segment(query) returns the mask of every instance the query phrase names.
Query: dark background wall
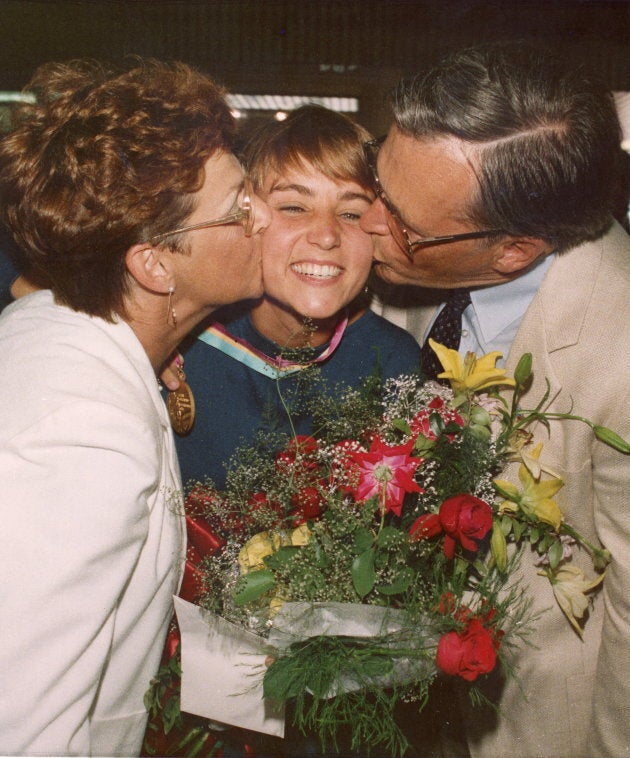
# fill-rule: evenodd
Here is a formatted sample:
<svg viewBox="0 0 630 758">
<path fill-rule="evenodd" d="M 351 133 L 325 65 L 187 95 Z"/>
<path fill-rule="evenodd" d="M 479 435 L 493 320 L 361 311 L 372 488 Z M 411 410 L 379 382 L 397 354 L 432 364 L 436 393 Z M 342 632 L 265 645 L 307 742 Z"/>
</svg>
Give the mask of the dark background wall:
<svg viewBox="0 0 630 758">
<path fill-rule="evenodd" d="M 188 61 L 213 75 L 235 93 L 334 95 L 360 98 L 360 120 L 375 133 L 387 126 L 382 102 L 386 92 L 402 74 L 417 72 L 453 48 L 494 39 L 538 39 L 552 48 L 562 50 L 569 60 L 586 63 L 617 90 L 630 90 L 629 38 L 630 4 L 622 0 L 148 0 L 0 0 L 0 89 L 19 89 L 25 84 L 38 62 L 84 57 L 116 61 L 130 54 Z"/>
</svg>

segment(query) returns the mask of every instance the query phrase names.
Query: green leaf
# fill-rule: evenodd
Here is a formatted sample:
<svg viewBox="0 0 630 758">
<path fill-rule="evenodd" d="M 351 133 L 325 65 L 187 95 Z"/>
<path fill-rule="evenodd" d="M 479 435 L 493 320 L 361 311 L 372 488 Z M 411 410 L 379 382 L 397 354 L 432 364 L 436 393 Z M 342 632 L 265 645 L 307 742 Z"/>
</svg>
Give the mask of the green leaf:
<svg viewBox="0 0 630 758">
<path fill-rule="evenodd" d="M 398 528 L 391 526 L 385 526 L 379 533 L 377 539 L 377 543 L 379 547 L 386 548 L 399 545 L 401 541 L 401 533 Z"/>
<path fill-rule="evenodd" d="M 456 556 L 453 563 L 453 572 L 454 576 L 462 577 L 466 575 L 468 567 L 468 562 L 459 557 Z"/>
<path fill-rule="evenodd" d="M 367 677 L 374 677 L 387 675 L 393 670 L 393 660 L 386 656 L 373 656 L 364 661 L 362 668 L 362 673 Z"/>
<path fill-rule="evenodd" d="M 540 537 L 540 532 L 538 527 L 532 527 L 530 530 L 529 535 L 529 539 L 531 544 L 533 545 L 538 542 L 538 541 Z"/>
<path fill-rule="evenodd" d="M 435 440 L 430 440 L 426 438 L 421 435 L 420 434 L 417 438 L 413 448 L 413 454 L 418 455 L 424 456 L 436 446 Z"/>
<path fill-rule="evenodd" d="M 411 431 L 409 424 L 403 419 L 396 418 L 391 421 L 391 426 L 396 429 L 402 432 L 406 435 L 409 435 Z"/>
<path fill-rule="evenodd" d="M 409 587 L 415 575 L 414 569 L 405 566 L 399 573 L 391 584 L 387 585 L 379 585 L 375 588 L 379 593 L 387 596 L 392 595 L 399 594 L 406 591 Z"/>
<path fill-rule="evenodd" d="M 353 561 L 351 570 L 353 585 L 359 597 L 363 598 L 373 589 L 375 581 L 374 558 L 374 549 L 370 548 L 356 557 Z"/>
<path fill-rule="evenodd" d="M 265 557 L 263 560 L 265 564 L 268 568 L 276 570 L 286 566 L 300 548 L 297 546 L 284 546 L 274 553 Z"/>
<path fill-rule="evenodd" d="M 368 529 L 360 526 L 354 533 L 353 551 L 356 555 L 360 555 L 373 546 L 374 538 L 372 532 Z"/>
<path fill-rule="evenodd" d="M 330 564 L 330 559 L 320 544 L 316 543 L 314 547 L 315 559 L 317 567 L 323 569 L 327 568 Z"/>
<path fill-rule="evenodd" d="M 516 520 L 513 520 L 513 533 L 515 541 L 519 542 L 522 536 L 526 526 L 524 522 Z"/>
<path fill-rule="evenodd" d="M 555 569 L 562 559 L 563 555 L 563 548 L 562 544 L 559 539 L 558 539 L 553 542 L 547 553 L 551 569 Z"/>
<path fill-rule="evenodd" d="M 438 437 L 443 433 L 445 425 L 444 421 L 439 413 L 434 412 L 429 415 L 429 423 L 431 431 Z"/>
<path fill-rule="evenodd" d="M 295 697 L 303 691 L 303 679 L 301 671 L 301 667 L 299 659 L 288 657 L 281 657 L 275 661 L 270 665 L 265 673 L 263 681 L 263 694 L 265 698 L 270 698 L 282 702 L 292 697 Z"/>
<path fill-rule="evenodd" d="M 234 598 L 236 606 L 241 606 L 251 602 L 270 590 L 275 586 L 276 582 L 274 575 L 270 570 L 263 569 L 261 570 L 253 571 L 240 578 L 237 587 Z"/>
<path fill-rule="evenodd" d="M 505 537 L 509 535 L 512 530 L 514 523 L 514 521 L 509 515 L 505 514 L 501 516 L 500 525 L 501 529 Z"/>
</svg>

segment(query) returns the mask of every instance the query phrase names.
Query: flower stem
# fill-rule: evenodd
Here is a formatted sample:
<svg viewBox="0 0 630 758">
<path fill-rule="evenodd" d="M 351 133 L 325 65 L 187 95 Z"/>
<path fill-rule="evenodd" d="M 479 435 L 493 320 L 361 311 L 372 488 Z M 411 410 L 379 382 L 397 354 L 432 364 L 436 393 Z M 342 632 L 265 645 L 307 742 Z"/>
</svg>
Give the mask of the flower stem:
<svg viewBox="0 0 630 758">
<path fill-rule="evenodd" d="M 606 563 L 610 560 L 608 551 L 602 549 L 597 547 L 584 538 L 581 534 L 574 529 L 569 525 L 564 522 L 561 526 L 560 531 L 568 535 L 586 548 L 591 554 L 596 556 Z"/>
</svg>

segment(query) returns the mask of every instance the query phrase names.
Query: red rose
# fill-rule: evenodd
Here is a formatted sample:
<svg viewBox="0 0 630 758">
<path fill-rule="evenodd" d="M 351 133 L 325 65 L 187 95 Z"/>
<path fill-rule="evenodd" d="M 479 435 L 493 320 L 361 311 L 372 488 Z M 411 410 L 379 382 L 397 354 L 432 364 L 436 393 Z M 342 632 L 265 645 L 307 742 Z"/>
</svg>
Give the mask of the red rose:
<svg viewBox="0 0 630 758">
<path fill-rule="evenodd" d="M 280 451 L 276 456 L 276 464 L 280 471 L 294 464 L 299 457 L 301 468 L 311 469 L 317 465 L 315 461 L 308 458 L 318 451 L 318 443 L 316 439 L 307 435 L 297 435 L 290 440 L 284 450 Z"/>
<path fill-rule="evenodd" d="M 425 514 L 414 521 L 409 530 L 409 534 L 414 540 L 429 539 L 443 533 L 442 525 L 441 524 L 439 514 Z"/>
<path fill-rule="evenodd" d="M 491 672 L 496 664 L 496 654 L 497 642 L 491 632 L 483 626 L 479 619 L 473 618 L 468 623 L 465 629 L 461 632 L 452 631 L 445 634 L 439 639 L 436 656 L 436 664 L 438 668 L 447 674 L 460 677 L 467 681 L 474 681 L 479 675 Z"/>
<path fill-rule="evenodd" d="M 304 524 L 307 520 L 311 520 L 319 518 L 323 511 L 324 499 L 321 493 L 316 487 L 306 486 L 299 490 L 291 499 L 291 504 L 293 507 L 291 514 L 293 518 L 292 523 L 294 527 Z"/>
<path fill-rule="evenodd" d="M 442 528 L 445 533 L 444 552 L 447 558 L 452 558 L 454 554 L 456 541 L 460 543 L 465 550 L 474 551 L 478 549 L 477 541 L 482 540 L 492 528 L 492 510 L 486 502 L 473 496 L 465 494 L 460 494 L 445 500 L 440 507 L 439 515 Z"/>
<path fill-rule="evenodd" d="M 456 542 L 459 542 L 465 550 L 474 551 L 478 549 L 478 541 L 483 539 L 492 527 L 492 509 L 485 501 L 467 494 L 460 494 L 447 499 L 442 503 L 438 514 L 424 514 L 414 521 L 409 530 L 410 537 L 415 540 L 429 539 L 445 532 L 443 548 L 445 556 L 450 559 L 454 556 Z"/>
</svg>

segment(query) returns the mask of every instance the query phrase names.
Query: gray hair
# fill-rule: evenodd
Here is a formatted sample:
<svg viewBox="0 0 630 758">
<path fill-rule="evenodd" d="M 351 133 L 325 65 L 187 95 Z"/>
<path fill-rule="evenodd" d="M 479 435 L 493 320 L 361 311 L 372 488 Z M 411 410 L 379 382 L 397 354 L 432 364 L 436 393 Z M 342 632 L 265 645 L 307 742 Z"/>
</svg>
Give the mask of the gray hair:
<svg viewBox="0 0 630 758">
<path fill-rule="evenodd" d="M 611 92 L 583 72 L 563 65 L 555 56 L 537 47 L 516 42 L 467 49 L 450 56 L 428 72 L 400 84 L 392 96 L 395 123 L 402 132 L 419 140 L 452 136 L 471 144 L 480 188 L 469 209 L 470 218 L 481 227 L 506 229 L 510 232 L 545 239 L 559 252 L 601 235 L 608 228 L 621 170 L 620 129 Z"/>
</svg>

